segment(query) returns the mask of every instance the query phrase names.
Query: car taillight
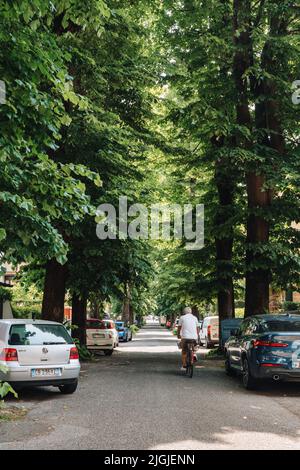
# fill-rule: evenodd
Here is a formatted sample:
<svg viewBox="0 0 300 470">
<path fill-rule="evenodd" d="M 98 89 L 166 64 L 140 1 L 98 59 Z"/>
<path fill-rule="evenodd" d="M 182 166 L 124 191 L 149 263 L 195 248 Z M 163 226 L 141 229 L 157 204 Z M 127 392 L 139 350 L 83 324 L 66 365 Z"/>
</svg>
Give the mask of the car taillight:
<svg viewBox="0 0 300 470">
<path fill-rule="evenodd" d="M 284 343 L 268 341 L 260 340 L 254 340 L 252 343 L 254 347 L 268 347 L 281 348 L 288 347 L 288 344 Z"/>
<path fill-rule="evenodd" d="M 113 333 L 111 332 L 109 332 L 109 338 L 112 338 L 113 337 Z"/>
<path fill-rule="evenodd" d="M 18 361 L 18 353 L 16 349 L 12 348 L 4 348 L 1 353 L 0 356 L 0 360 L 7 362 Z"/>
<path fill-rule="evenodd" d="M 209 338 L 211 335 L 211 325 L 208 325 L 207 331 Z"/>
<path fill-rule="evenodd" d="M 270 363 L 263 363 L 262 362 L 261 367 L 283 367 L 283 365 L 282 364 Z"/>
<path fill-rule="evenodd" d="M 78 352 L 77 347 L 72 347 L 70 350 L 70 360 L 74 360 L 79 359 L 79 355 Z"/>
</svg>

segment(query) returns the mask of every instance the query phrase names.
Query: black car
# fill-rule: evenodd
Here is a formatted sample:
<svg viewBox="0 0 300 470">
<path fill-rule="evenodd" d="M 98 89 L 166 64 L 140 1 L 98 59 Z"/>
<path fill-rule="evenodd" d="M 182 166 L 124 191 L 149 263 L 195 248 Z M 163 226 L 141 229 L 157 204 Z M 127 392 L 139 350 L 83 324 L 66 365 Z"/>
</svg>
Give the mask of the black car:
<svg viewBox="0 0 300 470">
<path fill-rule="evenodd" d="M 275 381 L 300 381 L 300 316 L 295 314 L 281 314 L 279 315 L 259 315 L 250 317 L 243 320 L 238 330 L 232 331 L 231 336 L 225 344 L 225 351 L 226 357 L 225 368 L 228 375 L 232 375 L 236 372 L 242 374 L 244 387 L 248 389 L 254 389 L 259 380 L 266 379 L 272 379 Z"/>
</svg>

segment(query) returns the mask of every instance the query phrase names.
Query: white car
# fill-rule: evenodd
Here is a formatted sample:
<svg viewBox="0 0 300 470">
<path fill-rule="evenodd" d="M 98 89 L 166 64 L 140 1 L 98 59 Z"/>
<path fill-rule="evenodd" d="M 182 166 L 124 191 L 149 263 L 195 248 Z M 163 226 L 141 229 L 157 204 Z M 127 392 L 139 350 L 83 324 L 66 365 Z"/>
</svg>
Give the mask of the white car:
<svg viewBox="0 0 300 470">
<path fill-rule="evenodd" d="M 219 317 L 217 316 L 209 316 L 204 318 L 201 329 L 200 330 L 200 344 L 204 345 L 208 349 L 219 343 Z"/>
<path fill-rule="evenodd" d="M 63 325 L 59 323 L 49 321 L 22 319 L 9 319 L 5 320 L 0 320 L 0 365 L 6 369 L 6 372 L 0 371 L 0 381 L 4 381 L 8 382 L 16 389 L 28 386 L 55 386 L 59 388 L 61 392 L 67 394 L 75 392 L 77 386 L 80 367 L 78 351 L 73 340 Z"/>
<path fill-rule="evenodd" d="M 119 336 L 117 331 L 115 325 L 114 321 L 106 319 L 102 320 L 91 318 L 86 320 L 86 345 L 89 350 L 98 351 L 102 351 L 108 356 L 112 354 L 114 349 L 119 345 Z"/>
</svg>

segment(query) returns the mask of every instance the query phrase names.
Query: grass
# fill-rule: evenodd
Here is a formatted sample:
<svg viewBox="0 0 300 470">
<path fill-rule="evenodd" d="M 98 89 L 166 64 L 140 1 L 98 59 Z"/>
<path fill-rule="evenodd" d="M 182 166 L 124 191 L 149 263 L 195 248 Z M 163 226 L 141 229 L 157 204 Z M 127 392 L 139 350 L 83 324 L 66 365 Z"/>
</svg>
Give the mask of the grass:
<svg viewBox="0 0 300 470">
<path fill-rule="evenodd" d="M 224 354 L 221 352 L 220 352 L 218 348 L 215 348 L 210 350 L 205 357 L 205 359 L 216 360 L 224 359 Z"/>
<path fill-rule="evenodd" d="M 22 407 L 22 408 L 15 406 L 9 406 L 5 405 L 2 403 L 0 403 L 0 422 L 13 421 L 25 417 L 27 413 L 26 409 Z"/>
</svg>

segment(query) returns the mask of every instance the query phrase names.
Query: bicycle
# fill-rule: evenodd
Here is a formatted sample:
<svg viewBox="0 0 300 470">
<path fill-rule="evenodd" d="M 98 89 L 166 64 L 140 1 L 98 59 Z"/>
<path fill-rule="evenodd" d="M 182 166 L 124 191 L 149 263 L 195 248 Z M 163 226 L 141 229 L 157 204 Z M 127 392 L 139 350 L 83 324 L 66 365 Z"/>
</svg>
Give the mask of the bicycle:
<svg viewBox="0 0 300 470">
<path fill-rule="evenodd" d="M 191 379 L 193 376 L 194 368 L 193 363 L 194 365 L 194 342 L 188 342 L 187 345 L 186 364 L 186 375 L 190 377 Z"/>
</svg>

